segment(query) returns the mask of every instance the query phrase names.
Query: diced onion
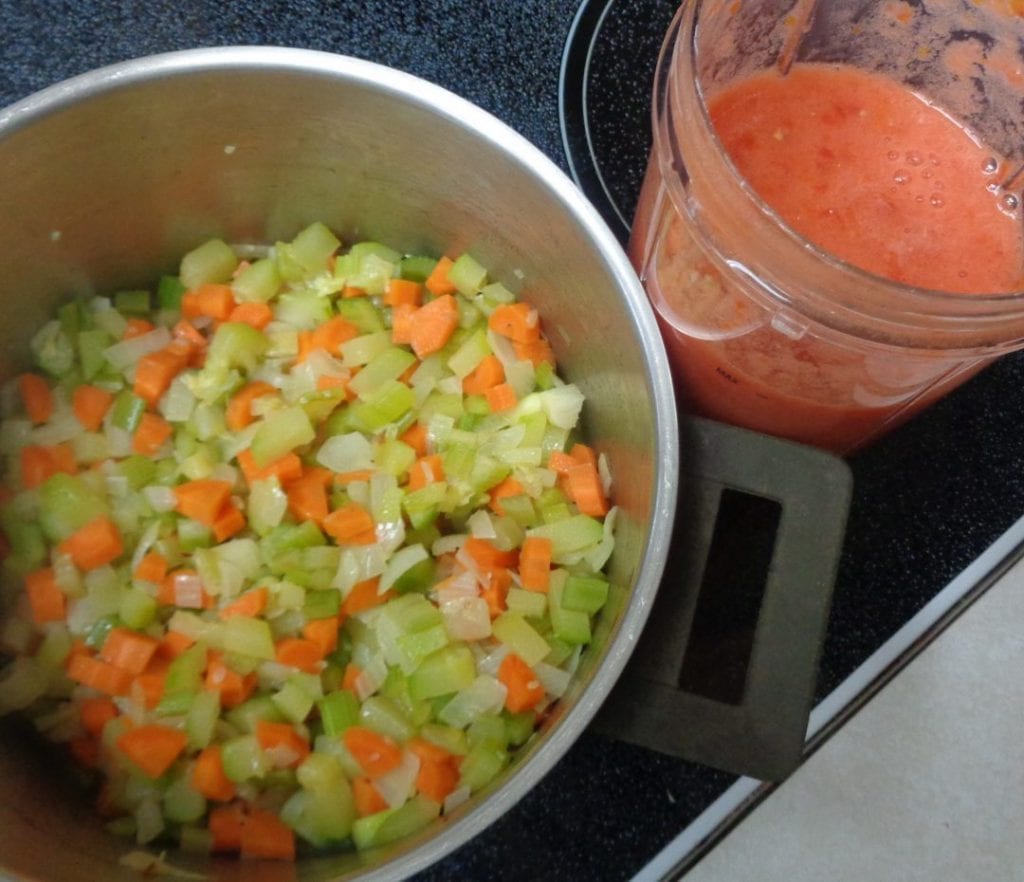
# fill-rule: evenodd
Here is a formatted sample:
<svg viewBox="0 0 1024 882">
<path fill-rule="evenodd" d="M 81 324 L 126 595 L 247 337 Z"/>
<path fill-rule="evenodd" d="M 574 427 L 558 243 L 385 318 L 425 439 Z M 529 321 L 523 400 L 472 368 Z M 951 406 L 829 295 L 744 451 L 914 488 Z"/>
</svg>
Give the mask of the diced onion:
<svg viewBox="0 0 1024 882">
<path fill-rule="evenodd" d="M 572 676 L 570 672 L 542 662 L 538 662 L 532 667 L 538 681 L 544 689 L 546 693 L 557 698 L 564 695 Z"/>
<path fill-rule="evenodd" d="M 467 520 L 467 524 L 473 537 L 481 539 L 494 539 L 497 535 L 490 513 L 483 509 L 479 509 L 472 514 Z"/>
<path fill-rule="evenodd" d="M 136 840 L 140 845 L 149 843 L 158 837 L 164 828 L 164 821 L 159 803 L 154 799 L 144 799 L 137 807 L 134 813 L 136 824 Z"/>
<path fill-rule="evenodd" d="M 165 348 L 172 340 L 172 336 L 169 330 L 163 327 L 159 327 L 149 332 L 114 344 L 104 350 L 104 357 L 115 369 L 122 370 L 137 363 L 142 357 Z"/>
<path fill-rule="evenodd" d="M 404 804 L 412 793 L 413 787 L 421 765 L 419 757 L 410 751 L 403 751 L 401 763 L 390 771 L 375 778 L 373 782 L 375 788 L 388 804 L 389 808 L 396 808 Z"/>
<path fill-rule="evenodd" d="M 483 639 L 491 635 L 491 621 L 487 601 L 480 596 L 473 597 L 456 597 L 447 599 L 440 605 L 445 627 L 450 637 L 455 640 L 473 641 Z"/>
<path fill-rule="evenodd" d="M 162 513 L 172 511 L 175 509 L 177 502 L 176 497 L 172 488 L 161 485 L 151 485 L 143 488 L 142 492 L 150 506 L 155 512 Z"/>
<path fill-rule="evenodd" d="M 355 432 L 330 437 L 322 444 L 317 453 L 316 459 L 319 464 L 335 472 L 341 473 L 369 469 L 373 468 L 373 448 L 368 438 L 361 433 Z"/>
<path fill-rule="evenodd" d="M 414 566 L 430 556 L 422 545 L 417 543 L 401 549 L 392 555 L 385 568 L 380 581 L 379 589 L 381 593 L 388 590 L 401 576 Z"/>
<path fill-rule="evenodd" d="M 443 812 L 447 815 L 463 804 L 468 801 L 471 795 L 471 789 L 467 786 L 463 785 L 458 787 L 446 796 L 443 803 Z"/>
</svg>

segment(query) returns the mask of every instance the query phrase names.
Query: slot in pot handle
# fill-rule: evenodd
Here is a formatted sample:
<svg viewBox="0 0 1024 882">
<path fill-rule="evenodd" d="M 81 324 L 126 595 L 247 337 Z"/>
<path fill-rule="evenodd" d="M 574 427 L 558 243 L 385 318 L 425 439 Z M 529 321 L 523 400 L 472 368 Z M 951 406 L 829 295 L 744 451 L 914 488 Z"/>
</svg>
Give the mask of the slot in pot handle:
<svg viewBox="0 0 1024 882">
<path fill-rule="evenodd" d="M 782 780 L 800 764 L 852 489 L 851 470 L 840 457 L 806 446 L 695 417 L 681 420 L 682 466 L 674 537 L 667 567 L 647 624 L 628 665 L 595 719 L 595 729 L 616 738 L 731 772 L 765 780 Z"/>
</svg>

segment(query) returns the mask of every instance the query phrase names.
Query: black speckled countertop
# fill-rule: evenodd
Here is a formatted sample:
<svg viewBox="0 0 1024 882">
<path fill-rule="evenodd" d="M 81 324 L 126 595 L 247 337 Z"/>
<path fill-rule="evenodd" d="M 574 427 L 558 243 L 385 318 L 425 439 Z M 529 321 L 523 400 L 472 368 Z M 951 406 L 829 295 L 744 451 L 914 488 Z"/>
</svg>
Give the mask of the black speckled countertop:
<svg viewBox="0 0 1024 882">
<path fill-rule="evenodd" d="M 228 3 L 205 0 L 0 0 L 0 107 L 65 78 L 108 63 L 157 52 L 212 45 L 275 44 L 339 52 L 391 65 L 443 85 L 504 119 L 568 171 L 559 131 L 558 82 L 562 50 L 580 0 L 423 0 L 419 2 L 327 0 L 236 0 Z M 1024 405 L 1024 360 L 1015 355 L 996 364 L 935 408 L 852 460 L 855 491 L 817 693 L 823 697 L 1024 512 L 1024 435 L 1018 428 Z M 733 776 L 586 733 L 542 782 L 506 816 L 467 845 L 421 875 L 424 880 L 505 879 L 626 879 L 634 874 L 734 781 Z"/>
</svg>

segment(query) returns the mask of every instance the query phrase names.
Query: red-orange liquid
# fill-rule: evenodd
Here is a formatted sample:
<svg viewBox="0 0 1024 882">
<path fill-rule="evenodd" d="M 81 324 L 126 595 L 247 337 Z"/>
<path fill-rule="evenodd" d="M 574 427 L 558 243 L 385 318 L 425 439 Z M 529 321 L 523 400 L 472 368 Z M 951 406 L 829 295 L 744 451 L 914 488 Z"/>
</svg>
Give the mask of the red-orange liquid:
<svg viewBox="0 0 1024 882">
<path fill-rule="evenodd" d="M 714 97 L 709 107 L 715 130 L 740 173 L 789 226 L 822 249 L 863 270 L 907 284 L 958 293 L 1008 292 L 1020 289 L 1024 254 L 1018 217 L 991 186 L 997 182 L 992 153 L 953 120 L 903 86 L 886 78 L 845 66 L 797 65 L 785 77 L 773 70 L 733 84 Z M 683 395 L 691 409 L 719 419 L 839 451 L 852 450 L 887 426 L 907 418 L 985 363 L 963 365 L 929 353 L 894 354 L 807 334 L 796 340 L 767 326 L 721 340 L 681 332 L 664 319 L 662 324 Z M 688 257 L 688 236 L 681 227 L 670 227 L 661 246 L 665 261 L 657 282 L 662 300 L 681 317 L 693 314 L 698 293 L 676 280 Z M 645 187 L 638 216 L 649 210 L 650 187 Z"/>
</svg>

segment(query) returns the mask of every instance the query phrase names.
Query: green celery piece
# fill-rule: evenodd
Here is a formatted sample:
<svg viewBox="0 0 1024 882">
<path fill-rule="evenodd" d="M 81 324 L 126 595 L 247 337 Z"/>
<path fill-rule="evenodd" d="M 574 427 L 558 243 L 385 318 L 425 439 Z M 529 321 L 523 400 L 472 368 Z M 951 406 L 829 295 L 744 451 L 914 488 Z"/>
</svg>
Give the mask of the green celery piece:
<svg viewBox="0 0 1024 882">
<path fill-rule="evenodd" d="M 589 614 L 593 614 L 599 611 L 607 600 L 609 585 L 605 579 L 594 576 L 580 576 L 570 575 L 566 580 L 561 593 L 561 606 L 567 610 L 580 611 Z"/>
<path fill-rule="evenodd" d="M 50 627 L 46 632 L 41 642 L 35 652 L 34 660 L 51 676 L 62 669 L 72 647 L 72 638 L 66 626 L 59 624 Z"/>
<path fill-rule="evenodd" d="M 250 733 L 254 732 L 258 722 L 284 722 L 286 717 L 270 695 L 257 695 L 232 708 L 225 716 L 228 721 L 237 727 L 240 731 Z"/>
<path fill-rule="evenodd" d="M 399 266 L 399 271 L 401 278 L 420 283 L 424 283 L 435 267 L 438 261 L 434 257 L 419 255 L 409 255 L 401 259 Z"/>
<path fill-rule="evenodd" d="M 465 644 L 455 643 L 447 646 L 426 657 L 409 677 L 409 694 L 414 701 L 424 700 L 456 692 L 472 683 L 476 676 L 476 668 L 474 658 L 470 650 Z"/>
<path fill-rule="evenodd" d="M 394 249 L 378 241 L 367 240 L 352 244 L 348 253 L 354 258 L 361 261 L 367 256 L 372 255 L 389 263 L 396 264 L 400 262 L 402 255 Z"/>
<path fill-rule="evenodd" d="M 328 587 L 328 589 L 313 590 L 306 592 L 306 599 L 303 610 L 307 619 L 311 620 L 322 619 L 337 615 L 341 602 L 340 591 Z"/>
<path fill-rule="evenodd" d="M 164 683 L 163 699 L 158 707 L 158 713 L 176 713 L 170 707 L 171 702 L 176 702 L 179 695 L 195 696 L 200 690 L 202 683 L 202 677 L 207 661 L 207 647 L 201 642 L 197 642 L 176 657 L 169 665 Z M 168 707 L 164 710 L 164 701 L 168 701 Z"/>
<path fill-rule="evenodd" d="M 339 349 L 344 364 L 349 367 L 361 367 L 371 362 L 376 356 L 392 347 L 391 332 L 384 330 L 372 333 L 365 333 L 344 342 Z"/>
<path fill-rule="evenodd" d="M 251 371 L 258 365 L 268 346 L 267 338 L 262 332 L 245 322 L 224 322 L 217 329 L 209 345 L 205 370 L 210 367 L 218 369 L 242 368 L 247 371 Z"/>
<path fill-rule="evenodd" d="M 454 374 L 461 379 L 469 375 L 491 351 L 485 328 L 479 328 L 470 335 L 447 361 L 447 365 Z"/>
<path fill-rule="evenodd" d="M 443 624 L 439 623 L 426 629 L 404 634 L 398 637 L 398 644 L 401 650 L 412 660 L 419 660 L 446 646 L 450 641 L 447 631 Z"/>
<path fill-rule="evenodd" d="M 58 321 L 68 341 L 74 340 L 79 332 L 88 326 L 89 321 L 85 307 L 81 300 L 76 299 L 59 307 L 58 312 Z"/>
<path fill-rule="evenodd" d="M 458 290 L 462 294 L 467 297 L 471 297 L 478 293 L 485 284 L 487 276 L 487 270 L 469 254 L 465 253 L 457 258 L 448 272 L 448 279 Z"/>
<path fill-rule="evenodd" d="M 9 510 L 5 510 L 2 520 L 3 530 L 10 546 L 10 551 L 4 562 L 5 567 L 17 574 L 22 575 L 40 567 L 48 556 L 48 549 L 42 530 L 38 524 L 21 519 Z"/>
<path fill-rule="evenodd" d="M 457 756 L 463 756 L 467 751 L 468 747 L 465 732 L 460 729 L 438 723 L 426 723 L 420 727 L 420 736 L 426 740 L 440 747 Z"/>
<path fill-rule="evenodd" d="M 535 378 L 538 388 L 543 391 L 548 390 L 555 387 L 555 367 L 549 362 L 545 361 L 536 367 L 535 372 Z"/>
<path fill-rule="evenodd" d="M 343 773 L 336 784 L 328 788 L 300 789 L 290 796 L 280 810 L 281 819 L 305 840 L 320 849 L 349 839 L 356 816 L 355 802 L 350 785 Z M 325 755 L 323 759 L 335 759 Z"/>
<path fill-rule="evenodd" d="M 547 610 L 547 596 L 543 592 L 526 590 L 519 588 L 511 588 L 506 597 L 506 603 L 508 610 L 526 618 L 543 618 Z"/>
<path fill-rule="evenodd" d="M 157 610 L 157 604 L 155 599 L 145 592 L 137 588 L 131 588 L 122 595 L 118 613 L 122 621 L 130 628 L 138 630 L 146 628 L 154 621 Z"/>
<path fill-rule="evenodd" d="M 274 411 L 262 420 L 253 438 L 251 448 L 256 467 L 263 468 L 296 448 L 309 443 L 315 439 L 316 432 L 304 410 L 299 406 L 287 406 Z"/>
<path fill-rule="evenodd" d="M 388 473 L 398 478 L 406 472 L 416 460 L 416 452 L 412 447 L 397 439 L 386 439 L 379 442 L 374 452 L 374 462 L 380 470 Z"/>
<path fill-rule="evenodd" d="M 505 721 L 508 742 L 511 747 L 520 747 L 531 737 L 535 730 L 536 724 L 536 716 L 534 712 L 529 711 L 513 714 L 503 710 L 502 715 Z"/>
<path fill-rule="evenodd" d="M 312 423 L 317 424 L 328 418 L 337 408 L 345 402 L 345 391 L 341 389 L 318 390 L 304 394 L 299 400 L 300 405 L 306 413 Z"/>
<path fill-rule="evenodd" d="M 600 521 L 585 515 L 574 515 L 562 520 L 545 524 L 527 531 L 527 536 L 546 537 L 552 541 L 552 561 L 560 564 L 565 557 L 595 545 L 603 539 L 603 526 Z"/>
<path fill-rule="evenodd" d="M 538 526 L 540 519 L 532 499 L 527 494 L 519 494 L 502 498 L 500 503 L 503 513 L 525 529 Z"/>
<path fill-rule="evenodd" d="M 336 309 L 341 316 L 356 326 L 361 335 L 373 334 L 385 330 L 385 325 L 382 315 L 372 301 L 365 297 L 359 297 L 339 300 L 336 304 Z"/>
<path fill-rule="evenodd" d="M 334 736 L 340 735 L 348 728 L 358 722 L 360 703 L 355 694 L 348 690 L 341 689 L 324 696 L 317 704 L 326 735 Z"/>
<path fill-rule="evenodd" d="M 509 744 L 508 729 L 504 718 L 495 714 L 482 714 L 471 723 L 466 732 L 468 746 L 471 750 L 477 746 L 484 745 L 494 749 L 505 750 Z"/>
<path fill-rule="evenodd" d="M 442 458 L 445 477 L 455 480 L 468 480 L 478 455 L 476 448 L 469 445 L 456 443 L 451 445 L 444 450 Z"/>
<path fill-rule="evenodd" d="M 278 710 L 290 721 L 294 723 L 302 723 L 308 716 L 314 705 L 316 697 L 301 679 L 293 676 L 275 693 L 271 697 Z"/>
<path fill-rule="evenodd" d="M 275 655 L 274 641 L 269 623 L 263 619 L 249 618 L 237 616 L 226 620 L 224 631 L 224 645 L 225 651 L 267 660 L 273 659 Z"/>
<path fill-rule="evenodd" d="M 280 573 L 294 565 L 297 569 L 301 562 L 301 551 L 312 546 L 323 546 L 327 540 L 313 521 L 305 521 L 300 524 L 280 524 L 259 540 L 261 556 L 265 564 L 276 573 Z"/>
<path fill-rule="evenodd" d="M 309 755 L 296 771 L 297 784 L 312 793 L 320 793 L 329 792 L 347 783 L 345 769 L 340 759 L 333 754 L 317 750 Z"/>
<path fill-rule="evenodd" d="M 521 614 L 511 611 L 506 611 L 493 622 L 492 627 L 494 636 L 511 650 L 521 657 L 526 664 L 531 666 L 545 658 L 550 650 L 550 646 L 534 627 L 528 623 Z"/>
<path fill-rule="evenodd" d="M 275 300 L 275 319 L 301 330 L 311 330 L 329 320 L 333 315 L 330 299 L 309 291 L 295 291 L 281 294 Z"/>
<path fill-rule="evenodd" d="M 357 256 L 355 271 L 348 275 L 346 279 L 347 284 L 364 289 L 369 296 L 377 296 L 385 294 L 388 282 L 395 274 L 397 261 L 388 261 L 385 256 L 374 253 L 366 253 Z"/>
<path fill-rule="evenodd" d="M 416 734 L 416 728 L 395 700 L 379 695 L 373 695 L 364 700 L 359 711 L 359 723 L 379 733 L 387 736 L 399 743 L 404 743 Z"/>
<path fill-rule="evenodd" d="M 218 692 L 211 690 L 203 690 L 194 695 L 193 700 L 186 713 L 185 728 L 189 747 L 198 750 L 206 747 L 213 741 L 220 712 L 220 697 Z"/>
<path fill-rule="evenodd" d="M 116 397 L 110 411 L 110 420 L 113 425 L 133 434 L 138 427 L 146 410 L 147 405 L 145 400 L 126 389 L 120 392 Z"/>
<path fill-rule="evenodd" d="M 132 455 L 120 461 L 117 466 L 119 473 L 128 480 L 129 486 L 133 491 L 137 491 L 153 482 L 156 476 L 157 466 L 155 462 L 148 457 L 140 455 Z"/>
<path fill-rule="evenodd" d="M 238 260 L 232 249 L 220 239 L 211 239 L 184 255 L 180 263 L 179 278 L 186 289 L 192 290 L 205 283 L 221 283 L 229 281 L 238 264 Z"/>
<path fill-rule="evenodd" d="M 107 637 L 112 630 L 122 624 L 118 616 L 111 614 L 102 617 L 96 620 L 92 625 L 84 641 L 87 646 L 96 650 L 100 650 L 105 642 Z"/>
<path fill-rule="evenodd" d="M 419 408 L 418 421 L 428 426 L 432 417 L 439 415 L 448 416 L 457 421 L 465 411 L 463 395 L 456 393 L 443 393 L 435 391 L 430 393 Z"/>
<path fill-rule="evenodd" d="M 502 304 L 509 304 L 515 301 L 515 294 L 502 284 L 497 282 L 494 282 L 484 286 L 480 292 L 483 298 L 484 302 L 492 308 Z"/>
<path fill-rule="evenodd" d="M 470 399 L 477 399 L 487 401 L 480 396 L 469 396 L 466 401 L 467 407 L 467 411 L 459 419 L 455 426 L 460 430 L 471 432 L 476 431 L 485 419 L 485 415 L 472 412 L 468 409 L 470 403 Z"/>
<path fill-rule="evenodd" d="M 391 588 L 400 595 L 412 592 L 425 593 L 435 582 L 436 562 L 433 557 L 428 557 L 415 564 L 395 580 Z M 407 536 L 406 542 L 410 545 L 416 544 Z"/>
<path fill-rule="evenodd" d="M 211 547 L 214 543 L 214 536 L 210 528 L 200 522 L 186 518 L 178 518 L 177 523 L 177 531 L 181 551 L 185 553 L 193 552 L 198 549 Z"/>
<path fill-rule="evenodd" d="M 347 385 L 362 400 L 372 399 L 375 392 L 387 382 L 396 380 L 416 362 L 416 357 L 410 351 L 392 346 L 376 354 Z"/>
<path fill-rule="evenodd" d="M 84 378 L 88 381 L 94 379 L 106 365 L 105 350 L 114 342 L 114 338 L 107 331 L 98 328 L 83 330 L 78 333 L 76 342 L 78 358 Z"/>
<path fill-rule="evenodd" d="M 275 262 L 267 257 L 254 262 L 239 274 L 232 282 L 232 287 L 238 300 L 245 301 L 265 302 L 274 298 L 280 288 L 282 281 Z"/>
<path fill-rule="evenodd" d="M 113 299 L 114 307 L 124 315 L 139 316 L 145 316 L 149 314 L 151 308 L 150 299 L 150 292 L 146 290 L 123 290 L 115 293 Z"/>
<path fill-rule="evenodd" d="M 180 310 L 182 297 L 186 290 L 180 279 L 176 276 L 165 275 L 160 278 L 157 286 L 156 297 L 159 308 L 163 310 Z"/>
<path fill-rule="evenodd" d="M 255 735 L 251 734 L 246 734 L 226 740 L 223 744 L 221 754 L 224 771 L 227 777 L 235 783 L 241 783 L 253 778 L 263 778 L 268 770 L 268 763 Z"/>
<path fill-rule="evenodd" d="M 353 824 L 351 834 L 354 845 L 360 850 L 382 846 L 403 838 L 421 829 L 439 816 L 441 805 L 418 794 L 398 808 L 385 810 L 356 820 Z"/>
<path fill-rule="evenodd" d="M 549 616 L 554 637 L 570 645 L 585 645 L 591 641 L 590 617 L 586 612 L 564 608 L 562 601 L 565 582 L 564 571 L 556 571 L 552 576 L 549 588 Z"/>
<path fill-rule="evenodd" d="M 172 782 L 162 794 L 162 807 L 165 818 L 171 822 L 183 824 L 193 823 L 199 820 L 206 812 L 206 799 L 197 791 L 193 788 L 189 777 L 184 775 Z"/>
<path fill-rule="evenodd" d="M 411 388 L 397 380 L 384 382 L 368 399 L 352 403 L 349 408 L 351 419 L 360 430 L 372 433 L 378 432 L 389 424 L 395 422 L 411 410 L 415 403 L 415 394 Z"/>
<path fill-rule="evenodd" d="M 509 760 L 509 754 L 505 750 L 486 743 L 481 743 L 469 749 L 459 767 L 461 784 L 468 787 L 472 793 L 479 790 L 495 778 L 505 768 Z"/>
<path fill-rule="evenodd" d="M 282 273 L 289 281 L 296 281 L 310 277 L 326 270 L 328 260 L 341 244 L 328 227 L 321 222 L 314 222 L 296 235 L 290 243 L 277 243 L 276 250 Z"/>
<path fill-rule="evenodd" d="M 161 716 L 178 716 L 186 714 L 193 704 L 198 693 L 179 692 L 168 694 L 164 694 L 156 708 L 156 713 Z"/>
<path fill-rule="evenodd" d="M 71 340 L 59 321 L 53 320 L 45 324 L 31 339 L 30 346 L 34 361 L 42 370 L 54 377 L 60 377 L 69 373 L 74 365 L 74 351 Z"/>
<path fill-rule="evenodd" d="M 58 473 L 47 479 L 39 488 L 39 523 L 46 537 L 55 543 L 63 540 L 76 530 L 100 515 L 108 514 L 108 508 L 103 496 L 95 491 L 80 477 Z"/>
<path fill-rule="evenodd" d="M 205 827 L 182 825 L 179 830 L 179 847 L 184 854 L 207 856 L 213 852 L 213 834 Z M 126 838 L 131 838 L 135 834 L 130 832 Z M 134 822 L 134 818 L 130 819 Z"/>
</svg>

